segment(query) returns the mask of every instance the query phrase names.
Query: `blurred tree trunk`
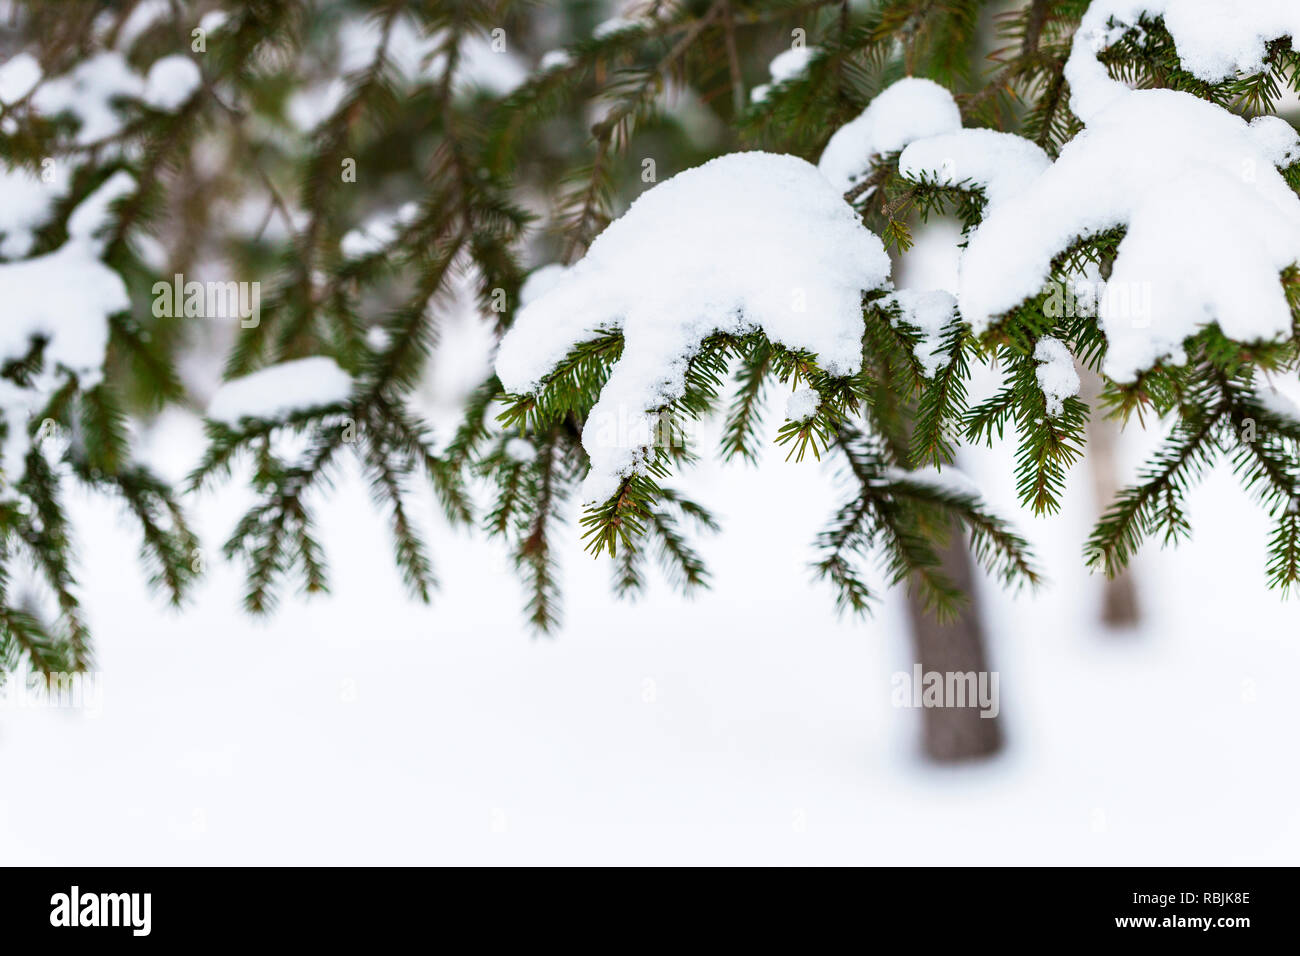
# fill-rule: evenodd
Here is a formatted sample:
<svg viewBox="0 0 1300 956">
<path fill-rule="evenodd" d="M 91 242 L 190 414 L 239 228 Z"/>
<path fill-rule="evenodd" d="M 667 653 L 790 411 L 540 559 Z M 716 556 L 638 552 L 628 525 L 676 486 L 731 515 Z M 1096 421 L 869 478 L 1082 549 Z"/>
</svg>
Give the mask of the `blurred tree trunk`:
<svg viewBox="0 0 1300 956">
<path fill-rule="evenodd" d="M 1119 491 L 1119 467 L 1117 452 L 1120 429 L 1117 421 L 1098 415 L 1101 380 L 1096 373 L 1080 366 L 1081 397 L 1092 411 L 1087 424 L 1088 462 L 1098 514 L 1103 513 L 1114 502 Z M 1101 622 L 1111 631 L 1131 630 L 1137 627 L 1141 617 L 1135 581 L 1130 570 L 1126 569 L 1114 578 L 1104 578 L 1101 613 Z"/>
<path fill-rule="evenodd" d="M 967 594 L 968 600 L 954 620 L 942 624 L 909 592 L 908 603 L 913 650 L 923 673 L 987 672 L 988 664 L 978 599 L 975 591 L 973 564 L 963 534 L 957 531 L 941 554 L 944 573 Z M 978 704 L 974 706 L 921 708 L 923 723 L 923 746 L 926 756 L 937 762 L 949 763 L 989 756 L 999 751 L 1002 745 L 1000 717 L 984 718 Z"/>
</svg>

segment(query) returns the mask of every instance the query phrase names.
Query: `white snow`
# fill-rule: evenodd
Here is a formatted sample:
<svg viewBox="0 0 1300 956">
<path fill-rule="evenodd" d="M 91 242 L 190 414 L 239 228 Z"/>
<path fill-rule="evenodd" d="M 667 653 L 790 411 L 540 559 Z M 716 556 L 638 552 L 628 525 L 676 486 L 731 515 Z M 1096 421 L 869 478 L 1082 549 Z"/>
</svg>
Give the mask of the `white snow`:
<svg viewBox="0 0 1300 956">
<path fill-rule="evenodd" d="M 1055 417 L 1062 414 L 1064 400 L 1079 393 L 1080 380 L 1075 369 L 1073 357 L 1064 343 L 1049 336 L 1044 336 L 1035 344 L 1034 359 L 1038 364 L 1036 375 L 1039 386 L 1044 395 L 1048 417 Z"/>
<path fill-rule="evenodd" d="M 820 48 L 804 45 L 787 49 L 773 58 L 769 64 L 770 83 L 757 85 L 751 90 L 750 99 L 752 103 L 759 103 L 765 100 L 773 86 L 800 77 L 806 70 L 808 65 L 820 52 Z"/>
<path fill-rule="evenodd" d="M 518 437 L 511 437 L 505 443 L 503 450 L 506 457 L 516 463 L 525 464 L 534 460 L 537 454 L 536 449 L 528 440 Z"/>
<path fill-rule="evenodd" d="M 938 84 L 926 79 L 907 77 L 896 82 L 878 94 L 860 115 L 835 132 L 827 143 L 818 164 L 824 175 L 842 192 L 848 191 L 870 172 L 874 161 L 885 155 L 900 151 L 912 141 L 961 130 L 960 111 L 950 92 Z"/>
<path fill-rule="evenodd" d="M 139 99 L 144 89 L 144 79 L 129 66 L 122 54 L 115 51 L 103 51 L 79 62 L 70 72 L 48 79 L 33 94 L 30 103 L 35 112 L 52 116 L 66 112 L 76 117 L 80 123 L 75 140 L 80 146 L 113 136 L 120 129 L 121 121 L 112 103 L 117 98 Z"/>
<path fill-rule="evenodd" d="M 0 208 L 0 232 L 5 236 L 0 248 L 0 254 L 7 258 L 18 258 L 26 255 L 34 240 L 33 233 L 50 220 L 55 202 L 67 194 L 69 183 L 66 164 L 57 162 L 51 167 L 54 174 L 48 183 L 38 174 L 21 167 L 0 170 L 0 193 L 5 199 Z"/>
<path fill-rule="evenodd" d="M 920 331 L 922 335 L 914 350 L 927 378 L 932 378 L 945 363 L 946 357 L 941 348 L 944 334 L 952 322 L 957 318 L 955 296 L 943 290 L 924 290 L 902 289 L 887 297 L 885 302 L 893 302 L 898 306 L 900 314 L 896 322 L 904 322 Z"/>
<path fill-rule="evenodd" d="M 565 49 L 556 49 L 545 52 L 540 59 L 538 65 L 538 70 L 542 72 L 567 68 L 573 61 L 571 54 Z"/>
<path fill-rule="evenodd" d="M 24 357 L 36 337 L 46 338 L 43 371 L 29 389 L 7 383 L 0 395 L 0 405 L 8 430 L 0 450 L 0 466 L 9 482 L 16 481 L 31 442 L 26 427 L 29 417 L 43 407 L 67 374 L 76 375 L 83 388 L 93 387 L 100 379 L 108 334 L 108 317 L 131 307 L 125 283 L 117 273 L 98 260 L 103 251 L 99 234 L 108 223 L 110 202 L 135 188 L 130 175 L 119 170 L 79 205 L 68 219 L 69 240 L 53 252 L 31 259 L 0 266 L 0 302 L 4 302 L 5 320 L 0 326 L 0 361 Z"/>
<path fill-rule="evenodd" d="M 169 16 L 171 9 L 170 0 L 141 0 L 131 10 L 119 29 L 117 36 L 117 48 L 128 53 L 136 40 Z"/>
<path fill-rule="evenodd" d="M 627 30 L 637 28 L 640 24 L 634 20 L 619 16 L 615 16 L 598 23 L 593 30 L 592 35 L 594 39 L 604 39 Z"/>
<path fill-rule="evenodd" d="M 8 105 L 17 102 L 27 95 L 41 79 L 42 71 L 38 60 L 31 54 L 25 51 L 21 51 L 10 57 L 0 66 L 0 104 Z"/>
<path fill-rule="evenodd" d="M 901 176 L 916 180 L 925 178 L 942 186 L 969 184 L 981 188 L 990 206 L 999 203 L 1014 195 L 1039 176 L 1051 165 L 1051 160 L 1043 149 L 1033 142 L 1016 135 L 987 129 L 963 129 L 914 141 L 903 150 L 898 164 Z"/>
<path fill-rule="evenodd" d="M 395 211 L 374 216 L 359 227 L 344 234 L 340 241 L 340 249 L 343 256 L 348 259 L 356 259 L 378 253 L 395 241 L 403 228 L 409 225 L 419 216 L 419 205 L 414 202 L 407 202 Z"/>
<path fill-rule="evenodd" d="M 187 56 L 176 54 L 163 57 L 153 63 L 149 70 L 142 99 L 149 107 L 166 112 L 175 111 L 189 101 L 201 84 L 201 73 L 196 63 Z"/>
<path fill-rule="evenodd" d="M 298 412 L 343 403 L 350 397 L 353 381 L 330 357 L 315 356 L 281 363 L 222 384 L 211 399 L 206 414 L 207 418 L 234 427 L 242 420 L 278 421 Z"/>
<path fill-rule="evenodd" d="M 622 329 L 625 345 L 587 424 L 583 439 L 592 467 L 583 491 L 585 501 L 602 500 L 644 461 L 647 438 L 653 433 L 650 413 L 682 395 L 687 363 L 705 337 L 718 330 L 737 334 L 760 328 L 774 341 L 815 353 L 827 373 L 853 375 L 861 362 L 861 293 L 888 285 L 889 261 L 880 242 L 814 167 L 795 157 L 753 152 L 725 155 L 650 188 L 594 241 L 585 257 L 546 294 L 524 306 L 502 342 L 495 368 L 510 392 L 530 393 L 574 345 L 591 338 L 601 329 Z"/>
<path fill-rule="evenodd" d="M 214 9 L 204 14 L 198 22 L 198 27 L 208 33 L 214 32 L 219 30 L 229 21 L 229 15 L 226 11 L 219 9 Z"/>
<path fill-rule="evenodd" d="M 821 398 L 819 392 L 811 387 L 794 390 L 787 398 L 785 416 L 790 421 L 806 421 L 814 417 L 820 405 Z"/>
<path fill-rule="evenodd" d="M 520 287 L 519 296 L 521 306 L 526 306 L 553 288 L 570 271 L 564 265 L 557 263 L 551 263 L 540 266 L 529 273 Z"/>
<path fill-rule="evenodd" d="M 1130 91 L 1091 118 L 1087 130 L 1064 147 L 1057 162 L 1020 192 L 991 207 L 984 222 L 973 231 L 961 268 L 960 310 L 978 334 L 994 319 L 1044 288 L 1052 258 L 1080 237 L 1128 226 L 1098 312 L 1109 345 L 1104 372 L 1113 379 L 1126 382 L 1162 358 L 1178 359 L 1182 339 L 1215 320 L 1228 337 L 1243 341 L 1271 339 L 1291 333 L 1290 312 L 1277 274 L 1300 256 L 1300 200 L 1275 169 L 1300 155 L 1300 136 L 1280 119 L 1265 116 L 1250 123 L 1191 94 L 1165 90 Z"/>
<path fill-rule="evenodd" d="M 1176 45 L 1183 68 L 1199 78 L 1211 83 L 1223 81 L 1237 73 L 1254 74 L 1263 70 L 1267 42 L 1286 36 L 1300 36 L 1300 5 L 1293 0 L 1093 0 L 1079 26 L 1065 73 L 1071 89 L 1071 109 L 1088 124 L 1102 110 L 1127 93 L 1128 87 L 1110 77 L 1096 55 L 1114 42 L 1144 14 L 1162 17 Z"/>
</svg>

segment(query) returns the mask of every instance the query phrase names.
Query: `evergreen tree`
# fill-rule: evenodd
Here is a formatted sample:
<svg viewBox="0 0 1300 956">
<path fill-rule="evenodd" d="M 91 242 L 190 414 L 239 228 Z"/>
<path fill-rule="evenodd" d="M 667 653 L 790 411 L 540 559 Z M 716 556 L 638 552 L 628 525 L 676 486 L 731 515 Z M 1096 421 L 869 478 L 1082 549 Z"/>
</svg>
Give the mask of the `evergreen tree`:
<svg viewBox="0 0 1300 956">
<path fill-rule="evenodd" d="M 1290 26 L 1245 15 L 1225 26 L 1209 0 L 1041 0 L 1007 5 L 965 0 L 688 0 L 631 4 L 612 20 L 594 3 L 539 5 L 503 0 L 256 0 L 222 9 L 212 3 L 35 1 L 17 4 L 0 46 L 0 148 L 6 161 L 1 277 L 19 331 L 5 338 L 0 661 L 48 672 L 89 666 L 89 640 L 75 589 L 74 535 L 61 502 L 68 481 L 119 494 L 140 524 L 149 574 L 178 603 L 204 564 L 179 492 L 131 459 L 126 422 L 177 402 L 206 410 L 209 446 L 188 487 L 218 486 L 243 461 L 257 499 L 221 547 L 247 569 L 246 609 L 265 613 L 289 581 L 323 592 L 329 579 L 314 512 L 345 455 L 363 467 L 391 530 L 395 563 L 415 598 L 433 598 L 435 557 L 412 515 L 411 498 L 428 486 L 449 518 L 505 541 L 528 588 L 527 617 L 540 633 L 560 625 L 556 541 L 576 533 L 610 568 L 620 595 L 642 590 L 651 559 L 685 592 L 710 580 L 692 534 L 720 529 L 689 489 L 693 422 L 720 415 L 724 459 L 758 462 L 772 395 L 791 392 L 777 450 L 792 460 L 836 460 L 852 490 L 815 539 L 813 569 L 843 611 L 867 613 L 881 583 L 902 585 L 941 621 L 959 614 L 968 585 L 945 568 L 945 548 L 959 528 L 977 560 L 1009 588 L 1040 579 L 1024 540 L 951 472 L 958 446 L 1015 433 L 1018 497 L 1038 514 L 1051 515 L 1086 448 L 1089 417 L 1170 423 L 1167 443 L 1107 510 L 1087 542 L 1086 563 L 1115 576 L 1148 537 L 1175 543 L 1189 534 L 1184 495 L 1207 469 L 1224 460 L 1275 520 L 1267 574 L 1283 594 L 1300 585 L 1300 417 L 1268 384 L 1300 367 L 1300 137 L 1272 114 L 1300 82 Z M 951 215 L 965 227 L 963 286 L 957 298 L 902 294 L 859 276 L 850 315 L 815 314 L 790 327 L 716 303 L 712 288 L 677 288 L 695 332 L 663 370 L 657 400 L 629 409 L 656 427 L 609 476 L 594 467 L 593 409 L 638 360 L 627 301 L 593 295 L 611 250 L 652 214 L 632 200 L 702 181 L 669 177 L 753 149 L 794 156 L 883 253 L 906 258 L 918 222 Z M 496 335 L 560 349 L 525 389 L 491 376 L 467 399 L 455 432 L 438 436 L 412 405 L 447 313 L 468 291 Z M 256 315 L 158 305 L 172 279 L 215 262 L 226 279 L 264 289 Z M 102 319 L 102 363 L 70 360 L 68 316 L 50 316 L 39 281 L 79 283 L 85 277 L 104 293 L 83 306 Z M 176 372 L 183 349 L 224 349 L 226 383 L 214 396 Z M 570 342 L 538 321 L 563 294 L 594 314 Z M 808 347 L 800 336 L 831 323 L 858 336 L 847 364 Z M 971 370 L 992 363 L 1003 381 L 991 398 L 970 399 Z M 1077 361 L 1104 381 L 1091 408 L 1078 397 Z M 14 580 L 29 565 L 54 602 L 32 600 Z M 1131 137 L 1159 133 L 1168 155 L 1139 155 Z M 576 497 L 584 500 L 577 530 L 562 520 Z M 979 51 L 986 30 L 1001 38 L 992 58 Z"/>
</svg>

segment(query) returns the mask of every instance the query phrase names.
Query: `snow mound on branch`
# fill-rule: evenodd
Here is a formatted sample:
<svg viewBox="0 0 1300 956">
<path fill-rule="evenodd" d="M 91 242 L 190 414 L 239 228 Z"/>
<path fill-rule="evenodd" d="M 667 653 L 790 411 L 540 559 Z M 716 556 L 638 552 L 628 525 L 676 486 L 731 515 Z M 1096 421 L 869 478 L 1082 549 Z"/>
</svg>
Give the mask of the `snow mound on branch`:
<svg viewBox="0 0 1300 956">
<path fill-rule="evenodd" d="M 1238 73 L 1253 74 L 1263 71 L 1268 42 L 1287 36 L 1300 38 L 1300 4 L 1294 0 L 1093 0 L 1076 33 L 1065 75 L 1071 89 L 1071 108 L 1085 123 L 1129 90 L 1124 84 L 1109 77 L 1105 66 L 1097 60 L 1097 54 L 1118 40 L 1126 30 L 1136 25 L 1143 14 L 1162 18 L 1175 43 L 1183 69 L 1209 83 L 1221 82 Z"/>
<path fill-rule="evenodd" d="M 786 50 L 774 57 L 769 64 L 770 83 L 757 86 L 751 91 L 751 103 L 759 103 L 765 100 L 772 87 L 794 79 L 804 74 L 808 66 L 820 52 L 819 47 L 797 46 Z"/>
<path fill-rule="evenodd" d="M 785 414 L 786 418 L 791 421 L 806 421 L 814 417 L 820 405 L 820 393 L 814 388 L 804 388 L 793 391 L 787 399 Z"/>
<path fill-rule="evenodd" d="M 26 425 L 30 417 L 46 406 L 50 397 L 68 375 L 75 375 L 83 389 L 99 383 L 109 333 L 108 318 L 131 307 L 127 290 L 121 276 L 98 260 L 104 249 L 100 233 L 109 223 L 110 204 L 135 189 L 135 180 L 122 170 L 112 175 L 74 210 L 68 221 L 68 241 L 51 253 L 23 261 L 0 266 L 0 302 L 4 302 L 5 320 L 0 325 L 0 362 L 19 360 L 29 353 L 35 339 L 45 339 L 42 371 L 29 388 L 6 381 L 0 384 L 0 407 L 7 429 L 0 451 L 0 466 L 9 482 L 16 481 L 31 443 Z"/>
<path fill-rule="evenodd" d="M 0 104 L 10 105 L 24 98 L 39 82 L 43 74 L 38 60 L 30 53 L 24 51 L 16 54 L 6 60 L 0 67 Z"/>
<path fill-rule="evenodd" d="M 1014 195 L 1039 176 L 1052 164 L 1044 149 L 1031 141 L 1017 135 L 986 129 L 962 129 L 957 131 L 914 141 L 904 149 L 898 162 L 901 176 L 915 180 L 927 179 L 941 186 L 968 184 L 981 188 L 990 205 L 999 203 Z"/>
<path fill-rule="evenodd" d="M 878 94 L 860 115 L 835 132 L 827 143 L 818 164 L 820 170 L 842 194 L 849 190 L 871 172 L 873 162 L 882 156 L 899 151 L 913 141 L 961 130 L 960 111 L 950 92 L 934 81 L 910 77 L 899 80 Z"/>
<path fill-rule="evenodd" d="M 557 263 L 549 263 L 541 266 L 530 272 L 521 285 L 519 292 L 520 305 L 525 306 L 543 295 L 555 286 L 567 274 L 568 270 L 564 265 Z"/>
<path fill-rule="evenodd" d="M 277 364 L 222 384 L 211 398 L 206 414 L 208 419 L 234 427 L 245 419 L 264 421 L 280 421 L 295 413 L 347 402 L 354 382 L 330 357 L 317 356 Z"/>
<path fill-rule="evenodd" d="M 201 84 L 201 73 L 196 63 L 188 57 L 178 54 L 164 57 L 154 62 L 148 72 L 142 98 L 146 105 L 163 112 L 173 112 L 189 101 Z"/>
<path fill-rule="evenodd" d="M 948 292 L 941 290 L 900 290 L 888 296 L 886 301 L 897 305 L 900 313 L 896 322 L 903 322 L 921 332 L 922 336 L 913 351 L 924 370 L 925 377 L 933 378 L 946 361 L 942 346 L 944 333 L 956 317 L 956 299 Z"/>
<path fill-rule="evenodd" d="M 1058 339 L 1044 336 L 1037 342 L 1033 357 L 1038 364 L 1036 377 L 1045 399 L 1047 416 L 1056 417 L 1063 413 L 1065 399 L 1078 394 L 1080 381 L 1074 366 L 1074 360 L 1066 345 Z"/>
<path fill-rule="evenodd" d="M 1124 383 L 1165 357 L 1181 361 L 1181 342 L 1204 325 L 1216 321 L 1227 336 L 1243 342 L 1274 339 L 1291 333 L 1291 316 L 1278 274 L 1300 257 L 1300 200 L 1276 170 L 1300 157 L 1300 136 L 1280 119 L 1264 116 L 1251 123 L 1191 94 L 1166 90 L 1131 91 L 1091 118 L 1086 131 L 1063 148 L 1058 161 L 1016 195 L 990 207 L 985 221 L 973 231 L 961 265 L 960 311 L 978 334 L 997 317 L 1044 289 L 1053 257 L 1083 237 L 1126 225 L 1127 229 L 1097 314 L 1109 344 L 1104 372 Z"/>
<path fill-rule="evenodd" d="M 584 501 L 602 501 L 646 460 L 645 447 L 654 433 L 652 412 L 683 396 L 688 363 L 704 338 L 715 332 L 742 334 L 759 329 L 784 346 L 815 352 L 823 368 L 832 375 L 852 375 L 861 368 L 862 293 L 887 287 L 890 263 L 882 244 L 813 166 L 796 157 L 751 152 L 726 155 L 680 174 L 647 191 L 593 242 L 586 256 L 545 293 L 524 305 L 500 346 L 495 369 L 507 391 L 530 394 L 571 349 L 605 329 L 621 329 L 625 346 L 586 425 L 583 441 L 592 465 L 584 490 Z"/>
</svg>

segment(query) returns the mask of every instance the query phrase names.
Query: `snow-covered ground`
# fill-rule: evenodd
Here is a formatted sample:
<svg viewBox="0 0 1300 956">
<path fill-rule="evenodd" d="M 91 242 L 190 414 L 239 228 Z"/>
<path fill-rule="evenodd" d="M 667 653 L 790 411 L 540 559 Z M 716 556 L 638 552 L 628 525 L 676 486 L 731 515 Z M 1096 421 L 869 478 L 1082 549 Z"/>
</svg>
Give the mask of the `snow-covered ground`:
<svg viewBox="0 0 1300 956">
<path fill-rule="evenodd" d="M 324 514 L 336 593 L 310 602 L 291 596 L 267 624 L 238 615 L 239 576 L 217 562 L 190 609 L 175 615 L 147 596 L 134 562 L 132 533 L 100 502 L 79 502 L 86 601 L 97 637 L 104 698 L 98 714 L 48 710 L 0 712 L 0 860 L 9 863 L 1065 863 L 1277 863 L 1295 861 L 1300 835 L 1294 724 L 1300 611 L 1263 587 L 1266 523 L 1223 470 L 1194 496 L 1195 540 L 1178 552 L 1144 551 L 1140 568 L 1146 624 L 1139 633 L 1111 635 L 1095 626 L 1098 582 L 1081 572 L 1080 546 L 1092 508 L 1083 471 L 1062 517 L 1036 521 L 1021 513 L 1053 582 L 1036 596 L 1013 599 L 983 588 L 1009 743 L 1005 755 L 981 766 L 938 769 L 917 759 L 920 712 L 890 707 L 890 675 L 911 665 L 896 593 L 865 624 L 835 620 L 828 593 L 808 581 L 809 541 L 834 502 L 835 486 L 825 466 L 786 464 L 774 453 L 759 470 L 702 464 L 691 486 L 726 519 L 726 534 L 706 543 L 718 586 L 703 598 L 686 602 L 659 585 L 639 604 L 621 605 L 606 595 L 606 567 L 583 556 L 574 535 L 567 552 L 567 627 L 557 640 L 530 640 L 521 624 L 519 592 L 498 549 L 445 530 L 436 533 L 442 592 L 432 609 L 407 602 L 391 567 L 385 531 L 356 476 L 342 480 Z M 176 413 L 146 436 L 152 457 L 179 473 L 200 449 L 198 424 Z M 1006 449 L 969 455 L 967 468 L 1006 514 L 1017 514 Z M 233 486 L 205 499 L 199 522 L 210 547 L 229 528 L 242 497 Z"/>
</svg>

